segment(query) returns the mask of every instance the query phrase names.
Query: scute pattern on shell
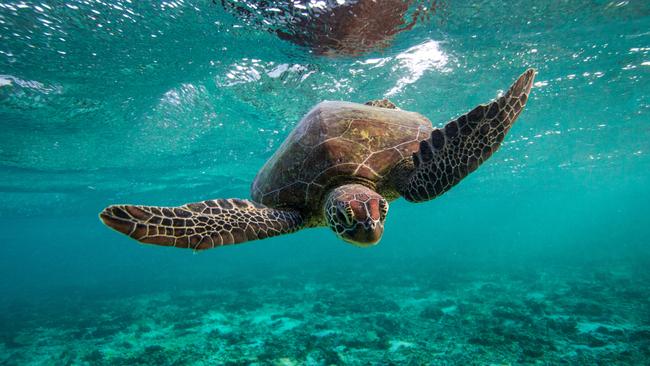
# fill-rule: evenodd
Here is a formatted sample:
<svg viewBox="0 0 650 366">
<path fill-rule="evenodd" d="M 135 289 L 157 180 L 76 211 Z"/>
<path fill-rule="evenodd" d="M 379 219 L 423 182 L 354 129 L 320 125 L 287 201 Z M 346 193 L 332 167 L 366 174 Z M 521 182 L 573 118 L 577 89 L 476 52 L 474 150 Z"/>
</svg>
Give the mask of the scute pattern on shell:
<svg viewBox="0 0 650 366">
<path fill-rule="evenodd" d="M 321 209 L 325 193 L 329 189 L 342 184 L 364 182 L 371 184 L 378 184 L 386 179 L 392 168 L 403 159 L 410 158 L 412 152 L 417 150 L 420 140 L 426 139 L 432 129 L 431 122 L 420 114 L 401 110 L 346 102 L 322 102 L 305 116 L 274 155 L 259 172 L 251 188 L 251 194 L 253 199 L 271 207 L 287 207 L 308 213 Z"/>
<path fill-rule="evenodd" d="M 251 201 L 238 199 L 219 199 L 187 204 L 177 207 L 166 207 L 123 205 L 108 206 L 100 215 L 105 224 L 143 243 L 171 246 L 199 250 L 270 237 L 293 232 L 301 228 L 303 224 L 302 216 L 294 211 L 277 210 Z"/>
</svg>

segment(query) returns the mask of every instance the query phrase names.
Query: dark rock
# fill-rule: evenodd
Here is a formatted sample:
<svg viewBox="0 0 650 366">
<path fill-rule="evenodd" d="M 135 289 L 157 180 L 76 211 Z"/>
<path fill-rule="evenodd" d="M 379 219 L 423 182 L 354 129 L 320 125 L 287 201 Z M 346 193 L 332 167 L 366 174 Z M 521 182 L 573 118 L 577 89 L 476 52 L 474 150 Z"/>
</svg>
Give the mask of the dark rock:
<svg viewBox="0 0 650 366">
<path fill-rule="evenodd" d="M 95 364 L 100 363 L 103 359 L 103 355 L 101 351 L 97 350 L 93 350 L 92 352 L 86 355 L 82 358 L 82 360 L 91 364 Z"/>
<path fill-rule="evenodd" d="M 573 312 L 579 315 L 594 317 L 600 317 L 605 314 L 604 309 L 602 306 L 596 303 L 588 302 L 580 302 L 575 304 L 573 308 Z"/>
<path fill-rule="evenodd" d="M 591 347 L 602 347 L 606 345 L 608 343 L 596 337 L 590 336 L 587 344 Z"/>
<path fill-rule="evenodd" d="M 382 314 L 375 318 L 375 323 L 376 327 L 388 334 L 397 334 L 401 330 L 401 326 L 399 321 Z"/>
<path fill-rule="evenodd" d="M 543 315 L 545 311 L 546 307 L 546 305 L 544 302 L 530 299 L 524 302 L 532 314 L 537 315 Z"/>
<path fill-rule="evenodd" d="M 531 359 L 535 359 L 544 356 L 544 351 L 540 348 L 524 348 L 522 353 L 526 358 Z"/>
<path fill-rule="evenodd" d="M 2 335 L 0 338 L 0 342 L 4 343 L 4 346 L 9 349 L 15 349 L 23 347 L 23 345 L 17 342 L 16 342 L 14 338 L 8 335 Z"/>
<path fill-rule="evenodd" d="M 650 342 L 650 330 L 638 330 L 640 331 L 635 331 L 631 333 L 628 337 L 629 341 L 634 342 Z"/>
<path fill-rule="evenodd" d="M 146 347 L 144 351 L 147 354 L 152 354 L 162 352 L 164 351 L 164 347 L 163 347 L 159 345 L 153 345 Z"/>
<path fill-rule="evenodd" d="M 444 313 L 439 307 L 435 306 L 428 306 L 423 310 L 421 311 L 420 316 L 421 317 L 427 319 L 438 320 L 444 316 Z"/>
<path fill-rule="evenodd" d="M 178 330 L 184 330 L 195 327 L 196 326 L 200 323 L 196 321 L 181 321 L 179 322 L 175 322 L 173 326 L 173 329 Z"/>
<path fill-rule="evenodd" d="M 90 336 L 94 338 L 106 338 L 111 337 L 118 333 L 120 329 L 119 328 L 105 327 L 99 327 L 90 333 Z"/>
<path fill-rule="evenodd" d="M 559 318 L 557 319 L 548 319 L 547 323 L 548 327 L 561 333 L 565 335 L 574 335 L 577 331 L 577 322 L 574 318 L 564 319 Z"/>
<path fill-rule="evenodd" d="M 320 361 L 320 365 L 339 365 L 343 364 L 343 360 L 342 360 L 337 352 L 331 349 L 320 348 L 313 353 L 315 353 L 314 358 Z"/>
</svg>

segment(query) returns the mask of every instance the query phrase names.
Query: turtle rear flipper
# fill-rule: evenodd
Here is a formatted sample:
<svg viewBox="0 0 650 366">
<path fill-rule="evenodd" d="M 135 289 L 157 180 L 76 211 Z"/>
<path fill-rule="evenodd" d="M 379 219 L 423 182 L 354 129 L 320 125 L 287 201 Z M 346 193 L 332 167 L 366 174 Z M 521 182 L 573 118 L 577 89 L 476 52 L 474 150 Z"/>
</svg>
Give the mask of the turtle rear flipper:
<svg viewBox="0 0 650 366">
<path fill-rule="evenodd" d="M 143 243 L 200 250 L 265 238 L 293 232 L 299 230 L 303 224 L 301 215 L 295 211 L 277 210 L 248 200 L 232 199 L 219 199 L 187 204 L 177 207 L 164 207 L 125 205 L 112 205 L 103 210 L 99 215 L 104 224 Z"/>
<path fill-rule="evenodd" d="M 420 142 L 419 151 L 413 154 L 413 168 L 400 176 L 406 178 L 397 184 L 397 189 L 407 200 L 417 202 L 433 199 L 447 191 L 470 173 L 474 171 L 498 149 L 505 136 L 525 106 L 534 80 L 535 70 L 530 68 L 515 81 L 506 94 L 487 104 L 479 105 L 471 111 L 448 123 L 441 129 L 434 129 L 429 138 Z"/>
</svg>

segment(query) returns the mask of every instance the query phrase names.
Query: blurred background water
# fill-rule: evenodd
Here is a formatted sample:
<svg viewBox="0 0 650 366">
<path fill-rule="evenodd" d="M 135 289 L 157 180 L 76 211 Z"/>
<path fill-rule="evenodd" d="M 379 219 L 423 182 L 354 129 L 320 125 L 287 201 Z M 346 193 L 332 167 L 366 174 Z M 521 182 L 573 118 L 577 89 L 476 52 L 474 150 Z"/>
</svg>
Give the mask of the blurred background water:
<svg viewBox="0 0 650 366">
<path fill-rule="evenodd" d="M 378 48 L 337 54 L 277 33 L 296 31 L 275 15 L 279 5 L 268 2 L 83 0 L 75 1 L 2 1 L 0 7 L 0 219 L 3 235 L 0 257 L 0 363 L 73 364 L 328 363 L 530 363 L 563 359 L 580 365 L 606 356 L 634 364 L 650 358 L 650 293 L 646 286 L 650 262 L 648 206 L 650 202 L 650 4 L 645 1 L 457 1 L 413 4 L 403 16 L 419 18 L 412 28 L 396 33 Z M 416 205 L 400 200 L 392 204 L 383 241 L 369 250 L 343 244 L 327 229 L 310 229 L 291 235 L 199 253 L 140 245 L 102 226 L 96 214 L 111 203 L 173 205 L 221 197 L 248 197 L 250 183 L 259 169 L 308 110 L 322 100 L 364 101 L 387 97 L 404 109 L 420 112 L 438 126 L 496 95 L 529 66 L 539 70 L 528 106 L 496 155 L 442 198 Z M 481 313 L 495 315 L 494 293 L 471 291 L 484 281 L 493 281 L 500 295 L 516 303 L 537 289 L 544 293 L 545 310 L 516 326 L 500 323 L 480 334 Z M 331 315 L 327 329 L 342 318 L 360 332 L 373 331 L 383 343 L 351 343 L 344 337 L 315 336 L 314 325 L 328 313 L 315 305 L 332 296 L 339 300 L 322 306 L 354 305 L 357 309 Z M 202 317 L 208 311 L 222 311 L 213 324 L 238 317 L 238 323 L 207 337 L 193 330 L 183 335 L 188 342 L 174 342 L 173 324 Z M 132 336 L 129 348 L 114 340 L 170 304 L 177 304 L 179 312 L 152 337 Z M 289 308 L 302 303 L 300 325 L 277 334 L 277 322 L 265 323 L 254 316 L 271 304 Z M 436 291 L 458 308 L 430 325 L 412 300 L 418 291 L 428 302 Z M 611 313 L 598 313 L 598 320 L 551 299 L 550 292 L 577 303 L 602 304 L 605 293 Z M 378 318 L 369 299 L 380 298 L 398 305 L 379 314 L 407 327 L 372 329 Z M 578 322 L 568 335 L 549 334 L 547 321 L 558 316 Z M 544 320 L 547 340 L 530 339 L 531 325 Z M 460 310 L 470 295 L 485 306 L 475 313 Z M 219 310 L 219 302 L 237 298 L 245 305 Z M 185 291 L 195 291 L 183 298 L 141 303 Z M 120 327 L 100 336 L 91 332 L 113 323 Z M 590 332 L 599 325 L 623 336 Z M 542 354 L 526 353 L 526 336 L 532 348 L 543 347 Z M 248 334 L 226 344 L 223 334 Z M 493 329 L 515 329 L 512 340 Z M 142 305 L 141 311 L 120 323 L 119 314 L 129 314 Z M 425 16 L 412 14 L 419 9 L 435 7 Z M 622 287 L 636 294 L 632 297 L 618 296 Z M 502 341 L 493 343 L 471 342 L 492 337 Z M 358 322 L 369 315 L 373 326 Z"/>
</svg>

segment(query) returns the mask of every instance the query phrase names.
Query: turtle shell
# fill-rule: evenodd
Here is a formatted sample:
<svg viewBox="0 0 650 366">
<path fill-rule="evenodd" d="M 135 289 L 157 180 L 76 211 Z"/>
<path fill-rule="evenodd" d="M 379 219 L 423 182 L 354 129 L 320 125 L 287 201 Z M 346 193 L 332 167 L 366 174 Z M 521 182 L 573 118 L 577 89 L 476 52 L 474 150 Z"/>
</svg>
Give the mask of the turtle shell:
<svg viewBox="0 0 650 366">
<path fill-rule="evenodd" d="M 376 107 L 354 103 L 325 101 L 318 104 L 302 119 L 280 147 L 257 174 L 251 189 L 252 198 L 256 201 L 271 207 L 296 209 L 306 214 L 319 210 L 324 196 L 330 189 L 343 184 L 363 182 L 377 187 L 382 184 L 393 167 L 404 158 L 410 158 L 413 152 L 418 150 L 419 142 L 427 138 L 432 130 L 431 122 L 420 114 L 397 109 Z"/>
</svg>

